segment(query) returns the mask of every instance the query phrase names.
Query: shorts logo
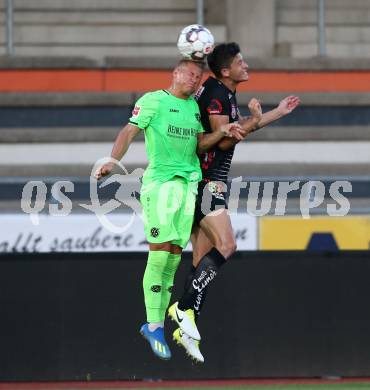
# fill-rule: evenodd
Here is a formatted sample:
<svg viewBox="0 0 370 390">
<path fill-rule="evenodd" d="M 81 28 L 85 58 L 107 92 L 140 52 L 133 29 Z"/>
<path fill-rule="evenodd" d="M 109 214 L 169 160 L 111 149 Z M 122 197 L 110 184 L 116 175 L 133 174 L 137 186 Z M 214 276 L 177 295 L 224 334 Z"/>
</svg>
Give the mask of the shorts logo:
<svg viewBox="0 0 370 390">
<path fill-rule="evenodd" d="M 221 102 L 217 99 L 212 99 L 209 106 L 207 108 L 207 112 L 210 114 L 221 114 L 222 112 L 222 106 Z"/>
<path fill-rule="evenodd" d="M 221 184 L 216 182 L 212 182 L 212 181 L 207 184 L 209 192 L 211 192 L 212 196 L 218 199 L 224 200 L 225 198 L 223 192 L 227 189 Z"/>
<path fill-rule="evenodd" d="M 141 109 L 141 107 L 137 105 L 136 105 L 133 110 L 132 112 L 132 116 L 138 116 Z"/>
<path fill-rule="evenodd" d="M 155 227 L 151 228 L 151 229 L 150 233 L 153 238 L 155 238 L 159 236 L 159 229 Z"/>
<path fill-rule="evenodd" d="M 217 182 L 211 181 L 208 184 L 208 188 L 211 193 L 221 193 L 225 191 L 223 184 Z"/>
</svg>

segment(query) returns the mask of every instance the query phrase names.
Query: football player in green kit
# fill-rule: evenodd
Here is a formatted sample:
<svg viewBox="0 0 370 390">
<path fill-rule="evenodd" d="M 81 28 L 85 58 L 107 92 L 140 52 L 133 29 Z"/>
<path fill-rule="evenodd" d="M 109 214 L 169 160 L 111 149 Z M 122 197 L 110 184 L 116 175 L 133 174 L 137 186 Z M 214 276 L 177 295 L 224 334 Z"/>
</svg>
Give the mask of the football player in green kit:
<svg viewBox="0 0 370 390">
<path fill-rule="evenodd" d="M 147 93 L 138 100 L 128 124 L 119 133 L 112 149 L 111 159 L 121 160 L 133 139 L 140 131 L 144 131 L 147 157 L 149 164 L 144 173 L 140 199 L 143 210 L 144 230 L 150 246 L 143 284 L 147 321 L 139 331 L 150 344 L 154 354 L 163 359 L 170 359 L 171 353 L 164 336 L 164 324 L 165 314 L 170 301 L 175 273 L 180 262 L 182 251 L 190 237 L 194 214 L 195 200 L 198 182 L 202 179 L 198 153 L 203 153 L 218 143 L 225 136 L 242 139 L 243 135 L 239 124 L 229 123 L 223 126 L 218 131 L 205 135 L 201 124 L 198 105 L 192 96 L 197 89 L 201 80 L 204 64 L 182 59 L 173 71 L 172 84 L 170 88 Z M 179 312 L 180 320 L 190 336 L 199 341 L 200 336 L 195 324 L 193 309 Z M 107 175 L 112 171 L 114 165 L 113 161 L 98 168 L 94 176 L 98 179 Z"/>
</svg>

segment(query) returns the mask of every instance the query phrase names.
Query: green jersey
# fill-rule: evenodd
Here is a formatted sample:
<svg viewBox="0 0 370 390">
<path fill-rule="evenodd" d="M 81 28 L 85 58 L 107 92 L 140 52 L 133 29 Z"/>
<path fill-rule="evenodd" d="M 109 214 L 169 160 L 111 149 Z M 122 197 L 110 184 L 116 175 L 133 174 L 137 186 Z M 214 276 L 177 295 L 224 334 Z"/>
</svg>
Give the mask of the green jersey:
<svg viewBox="0 0 370 390">
<path fill-rule="evenodd" d="M 164 90 L 160 90 L 147 93 L 138 100 L 132 113 L 129 123 L 137 126 L 145 131 L 145 137 L 146 151 L 149 163 L 143 177 L 143 184 L 152 181 L 166 182 L 176 176 L 182 177 L 189 181 L 201 181 L 201 172 L 199 160 L 196 153 L 198 132 L 199 133 L 204 131 L 200 121 L 200 115 L 198 105 L 192 96 L 187 99 L 178 98 Z"/>
</svg>

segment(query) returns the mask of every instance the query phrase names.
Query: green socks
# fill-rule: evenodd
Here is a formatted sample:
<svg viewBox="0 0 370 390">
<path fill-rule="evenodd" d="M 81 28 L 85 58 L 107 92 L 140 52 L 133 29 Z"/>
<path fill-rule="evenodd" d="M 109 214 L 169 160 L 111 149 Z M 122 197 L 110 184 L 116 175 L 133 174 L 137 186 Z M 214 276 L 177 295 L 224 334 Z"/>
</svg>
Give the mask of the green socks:
<svg viewBox="0 0 370 390">
<path fill-rule="evenodd" d="M 181 259 L 181 254 L 171 254 L 170 252 L 167 262 L 166 266 L 163 273 L 163 284 L 162 295 L 161 310 L 164 317 L 170 301 L 174 282 L 175 274 Z"/>
<path fill-rule="evenodd" d="M 168 257 L 169 257 L 170 253 L 165 251 L 149 251 L 147 263 L 143 279 L 144 298 L 145 302 L 147 318 L 147 322 L 151 323 L 156 322 L 160 322 L 164 320 L 164 316 L 161 315 L 161 311 L 163 275 L 164 270 L 166 266 Z"/>
<path fill-rule="evenodd" d="M 164 321 L 166 312 L 171 296 L 174 277 L 182 255 L 175 255 L 165 251 L 149 251 L 147 264 L 143 279 L 144 298 L 145 302 L 147 318 L 147 322 L 152 323 Z"/>
</svg>

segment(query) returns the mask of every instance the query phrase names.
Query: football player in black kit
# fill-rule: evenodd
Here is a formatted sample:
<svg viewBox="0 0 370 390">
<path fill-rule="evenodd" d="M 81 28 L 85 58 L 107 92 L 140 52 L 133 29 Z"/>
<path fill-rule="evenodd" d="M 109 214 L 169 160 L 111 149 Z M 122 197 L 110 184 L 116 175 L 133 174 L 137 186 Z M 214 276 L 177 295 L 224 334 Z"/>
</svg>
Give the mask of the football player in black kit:
<svg viewBox="0 0 370 390">
<path fill-rule="evenodd" d="M 224 195 L 230 166 L 234 152 L 235 146 L 239 141 L 234 138 L 224 138 L 217 146 L 200 157 L 203 179 L 199 184 L 194 223 L 191 240 L 193 247 L 193 263 L 192 268 L 187 277 L 182 297 L 174 305 L 177 310 L 184 311 L 192 309 L 197 319 L 203 304 L 208 288 L 215 278 L 220 268 L 236 250 L 236 244 Z M 239 46 L 235 43 L 224 43 L 216 46 L 214 50 L 207 58 L 208 64 L 215 77 L 209 77 L 195 94 L 200 109 L 202 125 L 207 133 L 215 131 L 224 124 L 239 121 L 244 131 L 244 137 L 249 133 L 265 126 L 292 112 L 301 103 L 297 96 L 289 96 L 283 99 L 276 108 L 263 114 L 258 99 L 252 98 L 248 105 L 252 117 L 241 118 L 236 98 L 236 89 L 238 84 L 248 80 L 248 66 L 242 56 Z M 199 349 L 199 341 L 191 339 L 181 328 L 181 322 L 177 321 L 179 328 L 174 331 L 174 338 L 186 351 L 192 358 L 203 363 L 204 359 Z"/>
</svg>

